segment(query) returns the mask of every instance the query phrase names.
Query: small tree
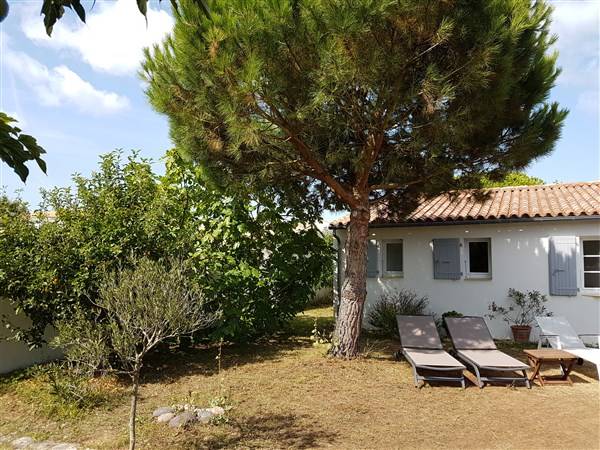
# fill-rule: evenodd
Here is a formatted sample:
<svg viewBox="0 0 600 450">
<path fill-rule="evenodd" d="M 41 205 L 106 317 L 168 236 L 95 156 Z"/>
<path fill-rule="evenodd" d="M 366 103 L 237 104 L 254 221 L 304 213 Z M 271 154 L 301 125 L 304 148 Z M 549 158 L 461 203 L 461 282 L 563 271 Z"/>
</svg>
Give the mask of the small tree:
<svg viewBox="0 0 600 450">
<path fill-rule="evenodd" d="M 66 346 L 67 358 L 76 366 L 93 370 L 101 365 L 107 366 L 109 355 L 115 356 L 119 363 L 117 371 L 129 375 L 132 384 L 130 416 L 129 420 L 130 450 L 135 448 L 136 435 L 135 426 L 140 374 L 145 356 L 159 344 L 167 340 L 190 334 L 211 324 L 216 314 L 208 313 L 199 287 L 190 282 L 187 264 L 177 260 L 154 261 L 143 258 L 133 262 L 132 268 L 120 268 L 105 275 L 101 282 L 97 304 L 99 313 L 106 316 L 104 320 L 91 322 L 83 315 L 76 315 L 73 320 L 61 322 L 58 327 L 59 333 L 55 345 Z"/>
</svg>

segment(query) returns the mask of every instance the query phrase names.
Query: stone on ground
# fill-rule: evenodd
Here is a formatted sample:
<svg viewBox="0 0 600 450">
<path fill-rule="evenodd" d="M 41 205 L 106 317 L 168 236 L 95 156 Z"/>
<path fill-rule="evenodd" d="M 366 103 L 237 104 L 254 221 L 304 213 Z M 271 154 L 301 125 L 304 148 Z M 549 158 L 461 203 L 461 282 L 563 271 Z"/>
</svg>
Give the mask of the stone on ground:
<svg viewBox="0 0 600 450">
<path fill-rule="evenodd" d="M 172 418 L 169 422 L 169 426 L 173 428 L 183 427 L 187 425 L 189 423 L 195 420 L 195 414 L 189 411 L 185 411 Z"/>
<path fill-rule="evenodd" d="M 168 412 L 158 416 L 157 421 L 157 422 L 161 423 L 165 423 L 168 422 L 175 417 L 175 414 L 172 412 Z"/>
<path fill-rule="evenodd" d="M 210 420 L 216 415 L 209 409 L 196 409 L 195 412 L 198 421 L 205 424 L 210 422 Z"/>
<path fill-rule="evenodd" d="M 153 417 L 158 417 L 164 414 L 169 413 L 173 413 L 175 412 L 174 408 L 170 407 L 161 407 L 154 410 L 153 415 Z"/>
<path fill-rule="evenodd" d="M 1 447 L 3 448 L 37 450 L 76 450 L 80 449 L 80 445 L 69 443 L 61 443 L 48 440 L 46 441 L 39 441 L 27 436 L 23 436 L 16 439 L 14 434 L 11 436 L 4 436 L 0 435 L 0 444 L 9 444 L 6 446 Z"/>
<path fill-rule="evenodd" d="M 206 409 L 215 415 L 223 415 L 225 412 L 224 408 L 223 408 L 219 406 L 216 406 Z"/>
<path fill-rule="evenodd" d="M 12 442 L 11 440 L 11 445 L 16 449 L 24 449 L 30 446 L 34 443 L 34 439 L 30 437 L 21 437 L 13 440 Z"/>
</svg>

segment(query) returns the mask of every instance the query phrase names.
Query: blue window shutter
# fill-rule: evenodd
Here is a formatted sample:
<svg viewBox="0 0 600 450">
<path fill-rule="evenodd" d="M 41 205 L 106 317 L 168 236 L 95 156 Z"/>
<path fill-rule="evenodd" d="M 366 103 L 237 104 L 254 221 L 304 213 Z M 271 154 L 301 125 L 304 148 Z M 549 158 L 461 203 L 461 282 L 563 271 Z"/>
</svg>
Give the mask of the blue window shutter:
<svg viewBox="0 0 600 450">
<path fill-rule="evenodd" d="M 460 243 L 458 238 L 453 238 L 449 239 L 433 239 L 433 257 L 434 279 L 456 280 L 460 279 L 462 274 L 460 260 Z"/>
<path fill-rule="evenodd" d="M 563 296 L 576 296 L 578 292 L 577 285 L 577 278 L 576 249 L 577 241 L 575 236 L 554 236 L 549 239 L 549 287 L 550 295 Z"/>
<path fill-rule="evenodd" d="M 367 257 L 367 277 L 372 278 L 379 276 L 379 270 L 378 257 L 379 253 L 378 242 L 375 240 L 368 240 Z"/>
</svg>

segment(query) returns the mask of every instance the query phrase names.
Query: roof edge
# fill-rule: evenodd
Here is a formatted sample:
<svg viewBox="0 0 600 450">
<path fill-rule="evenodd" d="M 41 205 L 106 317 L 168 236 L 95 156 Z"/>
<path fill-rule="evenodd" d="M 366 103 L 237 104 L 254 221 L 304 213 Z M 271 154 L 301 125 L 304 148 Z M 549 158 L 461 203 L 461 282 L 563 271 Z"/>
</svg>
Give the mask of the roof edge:
<svg viewBox="0 0 600 450">
<path fill-rule="evenodd" d="M 600 215 L 578 215 L 576 216 L 537 217 L 510 218 L 500 219 L 463 220 L 408 222 L 369 224 L 369 228 L 396 228 L 417 227 L 440 226 L 465 225 L 501 224 L 512 223 L 523 223 L 563 221 L 571 221 L 600 220 Z M 333 230 L 346 229 L 347 224 L 337 224 L 339 225 L 330 224 L 327 228 Z"/>
</svg>

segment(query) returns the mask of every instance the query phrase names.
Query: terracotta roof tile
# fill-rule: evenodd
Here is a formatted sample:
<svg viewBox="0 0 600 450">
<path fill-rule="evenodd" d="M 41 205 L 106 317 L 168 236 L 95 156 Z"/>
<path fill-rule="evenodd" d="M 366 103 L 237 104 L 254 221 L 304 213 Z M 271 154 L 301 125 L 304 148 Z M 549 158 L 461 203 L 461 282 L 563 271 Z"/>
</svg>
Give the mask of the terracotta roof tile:
<svg viewBox="0 0 600 450">
<path fill-rule="evenodd" d="M 476 191 L 471 190 L 442 194 L 427 200 L 423 200 L 413 212 L 402 218 L 389 213 L 385 204 L 371 209 L 371 222 L 379 224 L 414 223 L 421 223 L 446 221 L 451 222 L 470 220 L 498 220 L 518 218 L 579 216 L 600 216 L 600 181 L 558 184 L 532 186 L 522 186 L 487 189 L 483 190 L 484 197 L 478 196 Z M 343 227 L 348 221 L 348 216 L 330 223 L 331 227 Z"/>
</svg>

